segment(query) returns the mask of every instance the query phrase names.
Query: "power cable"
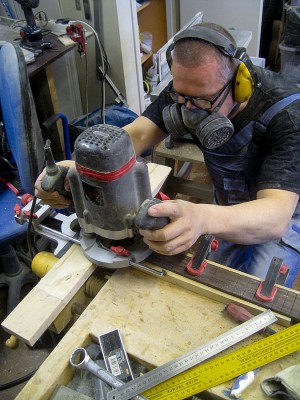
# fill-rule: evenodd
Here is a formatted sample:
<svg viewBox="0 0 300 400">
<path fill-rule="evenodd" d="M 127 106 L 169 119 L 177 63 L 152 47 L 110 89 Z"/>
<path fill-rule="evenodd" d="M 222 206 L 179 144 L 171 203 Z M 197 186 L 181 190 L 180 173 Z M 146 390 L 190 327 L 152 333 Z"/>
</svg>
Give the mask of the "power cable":
<svg viewBox="0 0 300 400">
<path fill-rule="evenodd" d="M 102 96 L 101 107 L 102 121 L 104 125 L 106 120 L 105 115 L 106 96 L 105 85 L 105 78 L 108 73 L 109 70 L 110 72 L 110 66 L 108 62 L 106 53 L 104 47 L 101 42 L 101 41 L 97 32 L 92 25 L 82 20 L 76 20 L 76 22 L 79 22 L 89 27 L 94 34 L 98 45 L 98 47 L 100 54 L 102 70 L 102 78 L 101 76 L 102 84 Z"/>
</svg>

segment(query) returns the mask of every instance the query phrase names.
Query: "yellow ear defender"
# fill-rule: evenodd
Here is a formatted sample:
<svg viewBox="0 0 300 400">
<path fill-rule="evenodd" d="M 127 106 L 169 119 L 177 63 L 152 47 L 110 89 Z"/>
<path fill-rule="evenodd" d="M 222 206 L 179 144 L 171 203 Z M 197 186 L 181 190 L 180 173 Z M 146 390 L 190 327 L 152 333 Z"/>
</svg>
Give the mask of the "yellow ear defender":
<svg viewBox="0 0 300 400">
<path fill-rule="evenodd" d="M 234 83 L 233 94 L 234 100 L 238 103 L 242 103 L 248 100 L 251 96 L 254 90 L 254 82 L 252 78 L 251 74 L 248 68 L 244 62 L 243 62 L 241 63 L 240 63 L 237 70 L 235 79 Z"/>
</svg>

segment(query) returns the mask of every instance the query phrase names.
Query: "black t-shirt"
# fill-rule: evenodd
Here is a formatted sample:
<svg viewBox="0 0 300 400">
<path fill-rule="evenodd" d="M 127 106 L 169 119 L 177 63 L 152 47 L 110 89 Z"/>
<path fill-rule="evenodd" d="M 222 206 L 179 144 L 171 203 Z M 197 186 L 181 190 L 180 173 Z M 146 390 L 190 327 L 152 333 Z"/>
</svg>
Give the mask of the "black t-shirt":
<svg viewBox="0 0 300 400">
<path fill-rule="evenodd" d="M 291 191 L 300 194 L 300 100 L 296 100 L 275 115 L 270 122 L 264 135 L 262 136 L 254 132 L 253 140 L 259 147 L 260 160 L 256 160 L 259 167 L 256 178 L 257 186 L 257 190 L 268 189 L 279 189 Z M 245 109 L 231 121 L 234 126 L 235 132 L 239 132 L 244 127 L 251 121 L 255 121 L 271 106 L 280 100 L 294 93 L 300 92 L 296 82 L 288 80 L 286 77 L 272 71 L 258 67 L 253 67 L 255 68 L 260 86 L 256 88 Z M 167 132 L 162 116 L 162 112 L 165 106 L 173 103 L 165 89 L 160 94 L 157 100 L 150 104 L 148 108 L 144 111 L 143 115 L 152 121 L 163 131 Z"/>
</svg>

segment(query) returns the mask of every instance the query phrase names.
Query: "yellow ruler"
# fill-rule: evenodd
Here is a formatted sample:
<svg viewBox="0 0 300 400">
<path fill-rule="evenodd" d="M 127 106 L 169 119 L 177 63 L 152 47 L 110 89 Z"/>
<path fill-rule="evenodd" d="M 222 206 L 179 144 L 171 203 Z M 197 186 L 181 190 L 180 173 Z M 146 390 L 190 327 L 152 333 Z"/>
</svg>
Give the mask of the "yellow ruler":
<svg viewBox="0 0 300 400">
<path fill-rule="evenodd" d="M 131 399 L 136 396 L 169 380 L 211 358 L 222 351 L 231 347 L 235 344 L 241 341 L 268 326 L 277 320 L 271 310 L 267 310 L 243 323 L 194 349 L 189 352 L 150 371 L 145 374 L 114 389 L 107 394 L 107 400 L 126 400 Z"/>
<path fill-rule="evenodd" d="M 300 323 L 299 323 L 282 331 L 251 344 L 221 357 L 216 358 L 208 362 L 203 363 L 168 380 L 142 393 L 150 400 L 181 400 L 228 381 L 256 368 L 260 367 L 296 351 L 300 349 Z"/>
</svg>

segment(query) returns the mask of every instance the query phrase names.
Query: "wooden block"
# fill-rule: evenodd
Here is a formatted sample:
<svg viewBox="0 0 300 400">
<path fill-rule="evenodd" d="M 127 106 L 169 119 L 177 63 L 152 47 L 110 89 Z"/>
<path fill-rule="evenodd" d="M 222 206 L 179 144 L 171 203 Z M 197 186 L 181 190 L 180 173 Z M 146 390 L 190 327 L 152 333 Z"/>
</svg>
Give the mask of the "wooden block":
<svg viewBox="0 0 300 400">
<path fill-rule="evenodd" d="M 66 328 L 73 316 L 72 308 L 73 304 L 77 304 L 75 305 L 80 306 L 83 308 L 87 306 L 85 305 L 88 304 L 88 298 L 85 292 L 85 286 L 84 284 L 77 292 L 70 301 L 64 308 L 49 327 L 50 330 L 58 334 L 60 333 Z"/>
<path fill-rule="evenodd" d="M 266 306 L 265 308 L 229 294 L 192 280 L 179 275 L 168 271 L 168 273 L 161 278 L 165 280 L 206 297 L 207 298 L 217 301 L 225 305 L 229 303 L 233 303 L 241 306 L 246 308 L 250 312 L 254 315 L 256 315 L 264 311 L 269 307 Z M 283 315 L 274 312 L 278 320 L 278 324 L 287 327 L 291 325 L 291 319 Z M 161 270 L 161 268 L 157 268 L 153 267 L 158 270 Z"/>
<path fill-rule="evenodd" d="M 203 163 L 204 161 L 203 154 L 199 148 L 195 143 L 187 141 L 175 141 L 173 149 L 168 149 L 165 145 L 165 143 L 163 140 L 156 148 L 154 152 L 154 161 L 157 162 L 156 157 L 167 158 L 194 163 Z"/>
<path fill-rule="evenodd" d="M 157 194 L 163 185 L 171 171 L 170 167 L 153 163 L 148 163 L 147 165 L 149 173 L 150 181 L 151 191 L 153 198 Z"/>
<path fill-rule="evenodd" d="M 185 268 L 189 261 L 191 256 L 183 253 L 172 256 L 160 255 L 153 253 L 148 257 L 147 262 L 166 271 L 165 279 L 170 279 L 173 275 L 178 285 L 184 281 L 193 288 L 192 281 L 202 284 L 208 296 L 216 290 L 220 301 L 228 297 L 235 298 L 237 303 L 244 300 L 253 306 L 257 306 L 264 309 L 268 308 L 280 316 L 280 322 L 285 326 L 289 326 L 291 319 L 296 322 L 300 320 L 300 293 L 292 289 L 277 285 L 277 291 L 273 302 L 264 302 L 258 299 L 255 294 L 261 282 L 259 278 L 213 262 L 209 261 L 203 273 L 197 276 L 193 276 L 188 273 Z M 186 279 L 182 280 L 178 277 L 181 276 Z"/>
<path fill-rule="evenodd" d="M 79 246 L 74 244 L 68 251 L 40 281 L 8 316 L 2 323 L 3 329 L 19 338 L 29 345 L 32 346 L 46 330 L 88 278 L 92 274 L 96 267 L 84 256 Z"/>
</svg>

